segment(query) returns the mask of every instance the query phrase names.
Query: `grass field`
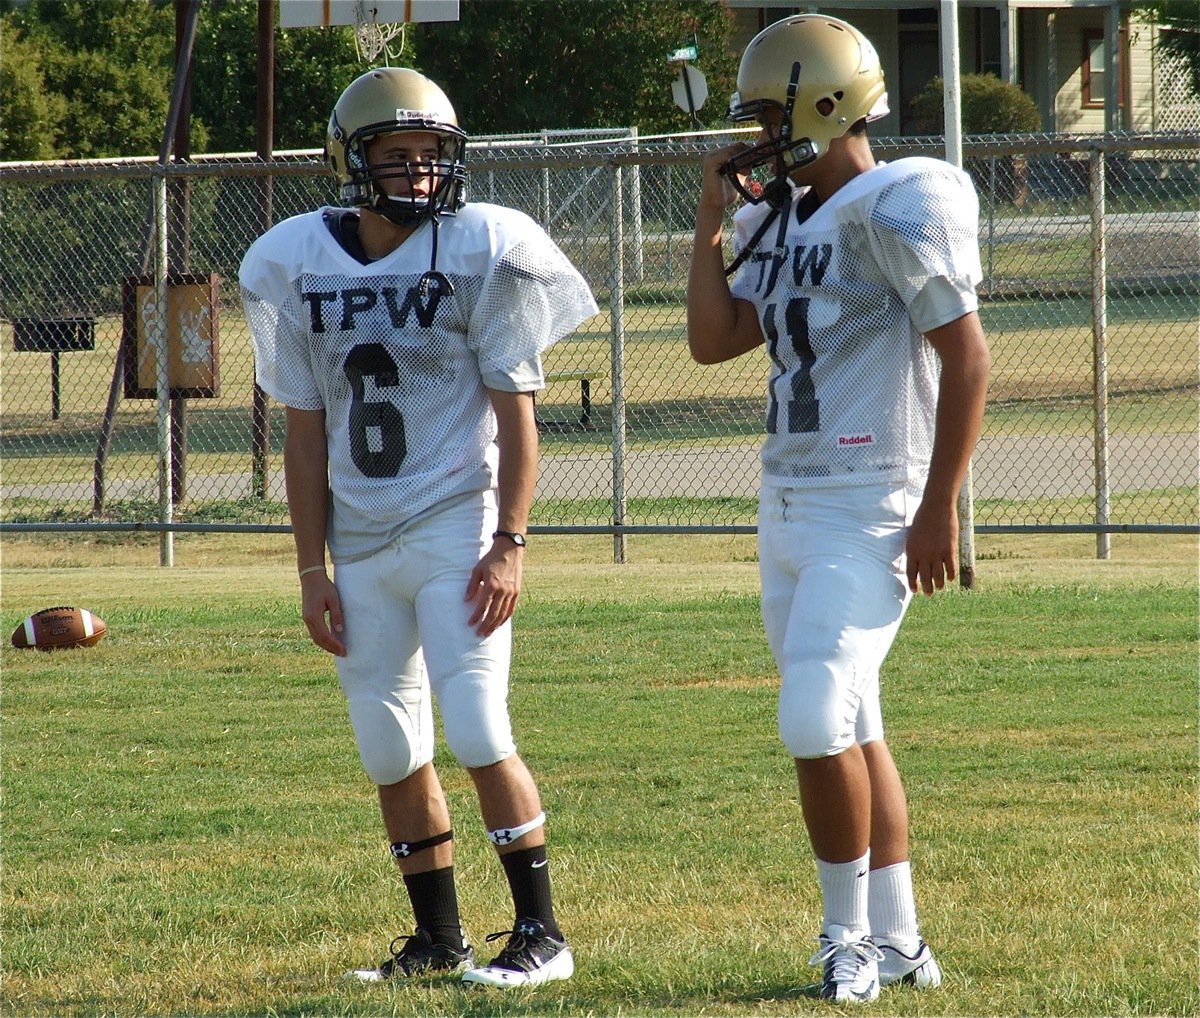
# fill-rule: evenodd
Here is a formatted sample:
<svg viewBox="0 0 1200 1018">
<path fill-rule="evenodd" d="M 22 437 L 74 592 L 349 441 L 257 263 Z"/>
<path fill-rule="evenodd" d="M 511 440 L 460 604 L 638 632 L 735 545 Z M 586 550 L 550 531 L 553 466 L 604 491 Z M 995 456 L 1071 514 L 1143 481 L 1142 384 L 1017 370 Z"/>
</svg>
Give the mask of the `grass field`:
<svg viewBox="0 0 1200 1018">
<path fill-rule="evenodd" d="M 85 539 L 5 536 L 0 614 L 8 633 L 28 611 L 58 603 L 84 604 L 109 621 L 109 637 L 87 652 L 3 652 L 3 1014 L 20 1015 L 817 1015 L 842 1012 L 811 997 L 819 903 L 789 762 L 774 732 L 776 681 L 760 628 L 752 538 L 631 538 L 629 565 L 612 566 L 609 538 L 543 538 L 531 546 L 511 697 L 518 738 L 546 799 L 558 909 L 580 963 L 573 981 L 511 996 L 464 991 L 451 980 L 369 987 L 344 983 L 343 970 L 377 958 L 410 919 L 355 752 L 331 664 L 308 643 L 298 618 L 290 538 L 180 535 L 174 570 L 157 569 L 157 541 L 111 535 Z M 1095 562 L 1093 538 L 980 538 L 977 589 L 915 602 L 884 673 L 890 740 L 908 782 L 922 923 L 948 974 L 940 992 L 887 991 L 861 1015 L 1196 1015 L 1197 802 L 1196 539 L 1115 536 L 1111 562 Z M 507 894 L 462 770 L 438 756 L 456 821 L 460 901 L 473 939 L 509 925 Z"/>
</svg>

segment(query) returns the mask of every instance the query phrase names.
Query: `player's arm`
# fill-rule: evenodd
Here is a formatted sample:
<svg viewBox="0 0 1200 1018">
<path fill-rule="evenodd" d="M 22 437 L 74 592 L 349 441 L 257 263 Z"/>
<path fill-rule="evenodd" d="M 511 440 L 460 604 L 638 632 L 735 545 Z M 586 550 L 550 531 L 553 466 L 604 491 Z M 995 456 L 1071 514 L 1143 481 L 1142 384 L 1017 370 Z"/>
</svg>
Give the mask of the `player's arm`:
<svg viewBox="0 0 1200 1018">
<path fill-rule="evenodd" d="M 487 392 L 497 420 L 497 444 L 499 449 L 498 484 L 498 516 L 497 531 L 525 534 L 536 482 L 538 459 L 538 436 L 534 414 L 534 395 L 530 392 L 516 393 L 488 388 Z M 469 622 L 481 636 L 487 636 L 513 616 L 521 589 L 524 549 L 506 537 L 496 537 L 472 572 L 465 597 L 474 603 Z"/>
<path fill-rule="evenodd" d="M 931 465 L 923 498 L 907 537 L 907 576 L 910 589 L 930 595 L 957 576 L 958 515 L 957 501 L 981 428 L 991 361 L 988 347 L 977 312 L 972 312 L 925 334 L 942 362 Z"/>
<path fill-rule="evenodd" d="M 740 143 L 710 152 L 704 159 L 701 191 L 696 213 L 694 243 L 687 288 L 687 319 L 689 347 L 693 357 L 698 363 L 711 364 L 727 360 L 747 352 L 764 342 L 755 309 L 749 302 L 732 297 L 724 271 L 722 240 L 725 209 L 737 199 L 737 192 L 718 170 L 732 155 L 747 147 Z"/>
<path fill-rule="evenodd" d="M 328 458 L 325 430 L 325 413 L 321 410 L 303 410 L 287 406 L 287 430 L 284 448 L 284 462 L 286 493 L 297 556 L 297 569 L 301 574 L 302 616 L 312 639 L 320 648 L 343 657 L 347 651 L 342 639 L 343 621 L 338 593 L 325 568 L 326 529 L 329 511 Z"/>
</svg>

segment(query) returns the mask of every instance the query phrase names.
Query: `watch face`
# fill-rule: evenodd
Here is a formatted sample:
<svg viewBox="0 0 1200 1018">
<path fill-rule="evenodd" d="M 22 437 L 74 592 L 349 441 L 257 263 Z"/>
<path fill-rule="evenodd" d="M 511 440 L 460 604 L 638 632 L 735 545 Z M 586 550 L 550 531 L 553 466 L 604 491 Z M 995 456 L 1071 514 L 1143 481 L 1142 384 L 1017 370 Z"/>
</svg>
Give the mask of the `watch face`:
<svg viewBox="0 0 1200 1018">
<path fill-rule="evenodd" d="M 519 533 L 502 531 L 497 531 L 494 537 L 504 537 L 510 540 L 519 547 L 526 547 L 526 540 L 524 535 Z"/>
</svg>

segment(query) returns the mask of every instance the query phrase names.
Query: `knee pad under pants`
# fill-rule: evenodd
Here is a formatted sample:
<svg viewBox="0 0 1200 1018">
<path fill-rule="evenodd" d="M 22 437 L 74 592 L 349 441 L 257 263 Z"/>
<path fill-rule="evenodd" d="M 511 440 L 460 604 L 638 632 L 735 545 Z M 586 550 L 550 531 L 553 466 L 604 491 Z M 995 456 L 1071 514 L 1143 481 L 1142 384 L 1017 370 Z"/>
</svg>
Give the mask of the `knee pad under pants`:
<svg viewBox="0 0 1200 1018">
<path fill-rule="evenodd" d="M 883 489 L 834 490 L 781 489 L 764 486 L 760 511 L 759 537 L 764 627 L 782 679 L 779 706 L 779 735 L 793 757 L 812 758 L 834 755 L 854 744 L 883 738 L 879 693 L 879 669 L 893 641 L 910 596 L 902 575 L 905 528 L 916 505 L 902 492 Z"/>
<path fill-rule="evenodd" d="M 350 718 L 364 769 L 375 784 L 388 785 L 400 782 L 433 759 L 434 743 L 434 727 L 428 683 L 418 659 L 414 670 L 394 677 L 386 688 L 355 682 L 352 672 L 348 678 L 343 672 L 341 683 L 347 697 Z"/>
<path fill-rule="evenodd" d="M 345 619 L 346 656 L 336 660 L 340 683 L 345 694 L 363 766 L 375 784 L 396 784 L 434 758 L 433 697 L 438 700 L 448 746 L 465 767 L 480 767 L 496 763 L 515 751 L 507 707 L 508 676 L 511 652 L 511 627 L 508 623 L 484 639 L 467 623 L 473 606 L 463 599 L 468 577 L 494 527 L 494 509 L 470 504 L 440 513 L 414 526 L 390 546 L 366 559 L 337 566 L 336 579 Z"/>
<path fill-rule="evenodd" d="M 779 700 L 778 719 L 780 737 L 792 757 L 806 759 L 835 755 L 856 743 L 861 745 L 884 738 L 884 730 L 880 705 L 878 673 L 861 683 L 839 679 L 835 667 L 824 661 L 800 661 L 789 664 L 783 674 Z"/>
</svg>

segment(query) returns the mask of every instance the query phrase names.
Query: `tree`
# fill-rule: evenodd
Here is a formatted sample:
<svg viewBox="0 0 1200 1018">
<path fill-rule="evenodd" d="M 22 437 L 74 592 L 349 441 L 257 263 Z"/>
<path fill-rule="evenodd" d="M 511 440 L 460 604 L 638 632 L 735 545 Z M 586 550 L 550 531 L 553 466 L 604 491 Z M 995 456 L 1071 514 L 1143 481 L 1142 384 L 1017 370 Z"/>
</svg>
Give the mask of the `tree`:
<svg viewBox="0 0 1200 1018">
<path fill-rule="evenodd" d="M 442 85 L 454 104 L 460 120 L 470 134 L 531 132 L 539 129 L 637 126 L 644 131 L 681 131 L 690 127 L 689 117 L 673 105 L 670 87 L 679 65 L 667 64 L 667 55 L 695 33 L 711 98 L 701 115 L 710 123 L 721 123 L 736 75 L 737 57 L 729 52 L 730 13 L 724 4 L 701 0 L 494 0 L 461 4 L 459 22 L 419 24 L 410 29 L 417 67 Z"/>
<path fill-rule="evenodd" d="M 0 107 L 4 112 L 0 120 L 0 159 L 13 161 L 22 160 L 35 161 L 52 159 L 56 153 L 67 108 L 65 96 L 48 90 L 37 46 L 24 39 L 17 30 L 4 28 L 4 58 L 0 65 Z"/>
<path fill-rule="evenodd" d="M 208 0 L 202 5 L 193 57 L 193 117 L 209 127 L 209 152 L 252 151 L 256 148 L 257 45 L 257 0 Z M 344 87 L 367 67 L 358 59 L 350 26 L 329 28 L 277 29 L 275 35 L 273 147 L 277 149 L 320 148 L 323 144 L 331 110 Z"/>
<path fill-rule="evenodd" d="M 1200 98 L 1200 5 L 1194 0 L 1135 0 L 1133 10 L 1159 26 L 1157 47 L 1160 52 L 1178 60 L 1185 69 L 1189 90 L 1193 96 Z"/>
<path fill-rule="evenodd" d="M 47 102 L 54 108 L 65 102 L 55 135 L 53 158 L 74 158 L 156 154 L 169 101 L 170 78 L 161 68 L 171 66 L 173 13 L 170 4 L 160 0 L 148 3 L 117 4 L 96 0 L 32 0 L 4 14 L 6 51 L 11 40 L 26 43 L 22 73 L 31 80 L 39 77 L 45 86 Z M 31 140 L 25 137 L 18 145 L 28 148 Z M 13 107 L 5 103 L 5 120 Z"/>
<path fill-rule="evenodd" d="M 172 0 L 115 3 L 110 0 L 31 0 L 0 15 L 5 50 L 0 82 L 3 117 L 0 121 L 0 149 L 9 160 L 157 155 L 169 107 L 175 64 L 175 6 Z M 254 150 L 256 137 L 257 0 L 203 0 L 193 50 L 191 152 Z M 352 29 L 347 28 L 276 30 L 275 148 L 313 148 L 322 146 L 330 110 L 344 86 L 365 68 L 355 52 Z"/>
<path fill-rule="evenodd" d="M 637 126 L 644 131 L 685 131 L 689 118 L 672 103 L 670 87 L 679 65 L 667 64 L 666 55 L 696 34 L 711 97 L 701 115 L 712 125 L 722 123 L 725 97 L 732 91 L 738 61 L 727 45 L 732 18 L 724 3 L 701 0 L 471 0 L 462 4 L 460 22 L 411 25 L 408 47 L 397 62 L 421 69 L 445 88 L 470 134 L 524 132 L 547 128 Z M 5 47 L 0 89 L 4 112 L 0 140 L 7 158 L 71 158 L 157 155 L 169 106 L 174 71 L 175 7 L 173 0 L 30 0 L 21 4 L 0 0 Z M 257 0 L 203 0 L 193 50 L 190 133 L 192 154 L 256 148 Z M 275 149 L 321 147 L 331 109 L 345 86 L 368 67 L 357 55 L 351 27 L 275 30 Z"/>
</svg>

